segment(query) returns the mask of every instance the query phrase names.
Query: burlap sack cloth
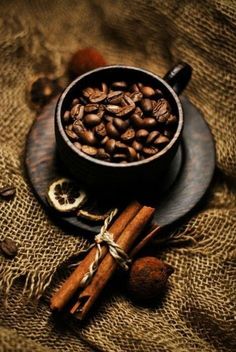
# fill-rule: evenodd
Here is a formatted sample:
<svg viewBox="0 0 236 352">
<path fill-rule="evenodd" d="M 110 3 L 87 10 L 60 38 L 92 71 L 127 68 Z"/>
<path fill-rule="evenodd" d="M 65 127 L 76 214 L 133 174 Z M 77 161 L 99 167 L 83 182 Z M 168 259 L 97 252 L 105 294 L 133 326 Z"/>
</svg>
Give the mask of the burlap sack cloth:
<svg viewBox="0 0 236 352">
<path fill-rule="evenodd" d="M 178 351 L 233 351 L 235 340 L 235 268 L 236 200 L 233 184 L 236 174 L 236 102 L 235 97 L 236 71 L 236 7 L 233 1 L 214 0 L 184 1 L 173 0 L 157 1 L 24 1 L 0 1 L 0 40 L 1 103 L 0 118 L 0 186 L 13 183 L 17 188 L 17 195 L 13 201 L 0 201 L 0 240 L 7 236 L 18 242 L 19 254 L 12 261 L 0 256 L 0 284 L 2 294 L 8 292 L 8 307 L 1 306 L 0 351 Z M 81 233 L 72 235 L 66 234 L 53 225 L 32 193 L 26 179 L 23 163 L 26 136 L 35 117 L 35 113 L 28 106 L 27 85 L 35 74 L 48 71 L 58 78 L 64 71 L 66 62 L 75 49 L 93 45 L 104 54 L 109 63 L 123 63 L 143 67 L 162 75 L 177 61 L 182 59 L 190 63 L 194 70 L 193 79 L 186 93 L 190 99 L 203 113 L 212 130 L 216 142 L 217 158 L 217 173 L 207 200 L 194 217 L 175 232 L 157 254 L 175 267 L 168 292 L 162 304 L 154 308 L 135 306 L 114 284 L 106 292 L 98 308 L 84 326 L 75 323 L 68 327 L 65 323 L 53 320 L 48 307 L 48 299 L 61 278 L 67 274 L 62 269 L 56 272 L 60 264 L 87 244 Z M 31 302 L 44 291 L 44 295 L 38 303 Z"/>
</svg>

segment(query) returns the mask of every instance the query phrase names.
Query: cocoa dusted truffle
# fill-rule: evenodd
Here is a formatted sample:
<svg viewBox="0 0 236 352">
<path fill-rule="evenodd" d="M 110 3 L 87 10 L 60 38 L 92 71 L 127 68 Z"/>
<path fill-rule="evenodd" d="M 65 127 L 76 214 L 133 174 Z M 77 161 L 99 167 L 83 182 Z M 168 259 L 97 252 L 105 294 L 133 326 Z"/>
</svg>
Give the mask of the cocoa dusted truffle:
<svg viewBox="0 0 236 352">
<path fill-rule="evenodd" d="M 159 295 L 165 289 L 169 277 L 174 271 L 173 267 L 166 263 L 155 257 L 144 257 L 138 259 L 134 261 L 131 267 L 128 280 L 128 290 L 130 294 L 132 299 L 139 301 L 146 301 L 151 300 Z"/>
</svg>

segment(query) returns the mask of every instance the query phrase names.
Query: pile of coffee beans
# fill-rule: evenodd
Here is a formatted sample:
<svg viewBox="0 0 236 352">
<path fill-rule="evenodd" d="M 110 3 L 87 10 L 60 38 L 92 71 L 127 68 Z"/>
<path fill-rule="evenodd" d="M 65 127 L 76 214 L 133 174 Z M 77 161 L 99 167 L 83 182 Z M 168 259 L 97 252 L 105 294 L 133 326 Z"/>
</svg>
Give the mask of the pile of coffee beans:
<svg viewBox="0 0 236 352">
<path fill-rule="evenodd" d="M 105 161 L 119 163 L 125 163 L 137 161 L 145 159 L 154 155 L 164 148 L 171 140 L 177 128 L 177 118 L 172 112 L 169 104 L 160 90 L 140 83 L 128 83 L 124 81 L 117 81 L 108 84 L 104 82 L 100 87 L 86 87 L 71 103 L 71 110 L 64 111 L 63 120 L 65 132 L 76 148 L 88 155 Z"/>
</svg>

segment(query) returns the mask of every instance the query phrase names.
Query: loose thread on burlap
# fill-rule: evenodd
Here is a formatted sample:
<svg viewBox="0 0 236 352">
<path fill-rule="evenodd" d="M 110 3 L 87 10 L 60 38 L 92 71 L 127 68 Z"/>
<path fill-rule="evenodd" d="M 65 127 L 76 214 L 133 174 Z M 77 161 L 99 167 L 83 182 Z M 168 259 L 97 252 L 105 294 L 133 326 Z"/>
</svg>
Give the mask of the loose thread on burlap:
<svg viewBox="0 0 236 352">
<path fill-rule="evenodd" d="M 101 243 L 107 243 L 109 252 L 112 256 L 117 262 L 124 270 L 128 270 L 129 264 L 131 261 L 128 256 L 125 252 L 114 240 L 112 234 L 107 231 L 109 225 L 119 210 L 116 208 L 111 211 L 107 218 L 105 219 L 100 231 L 95 237 L 95 242 L 85 250 L 81 252 L 86 253 L 96 245 L 97 249 L 94 260 L 89 267 L 88 272 L 84 276 L 80 283 L 80 287 L 86 287 L 91 281 L 98 268 L 102 256 Z M 70 266 L 78 265 L 80 263 L 77 263 Z"/>
</svg>

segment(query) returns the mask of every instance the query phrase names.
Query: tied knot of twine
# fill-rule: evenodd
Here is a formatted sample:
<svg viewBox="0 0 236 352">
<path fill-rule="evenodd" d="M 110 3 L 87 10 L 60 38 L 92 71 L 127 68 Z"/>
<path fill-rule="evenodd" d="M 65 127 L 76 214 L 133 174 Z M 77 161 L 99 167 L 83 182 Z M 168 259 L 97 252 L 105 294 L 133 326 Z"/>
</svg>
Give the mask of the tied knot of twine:
<svg viewBox="0 0 236 352">
<path fill-rule="evenodd" d="M 89 267 L 88 272 L 84 276 L 80 283 L 80 287 L 84 287 L 88 285 L 91 281 L 98 268 L 102 255 L 101 244 L 106 243 L 108 247 L 109 252 L 112 256 L 117 262 L 124 270 L 128 270 L 131 260 L 123 249 L 114 241 L 113 236 L 107 229 L 110 223 L 117 213 L 118 209 L 114 209 L 104 221 L 104 223 L 99 233 L 95 237 L 95 243 L 90 246 L 87 250 L 89 250 L 95 246 L 97 247 L 97 249 L 94 260 Z"/>
</svg>

